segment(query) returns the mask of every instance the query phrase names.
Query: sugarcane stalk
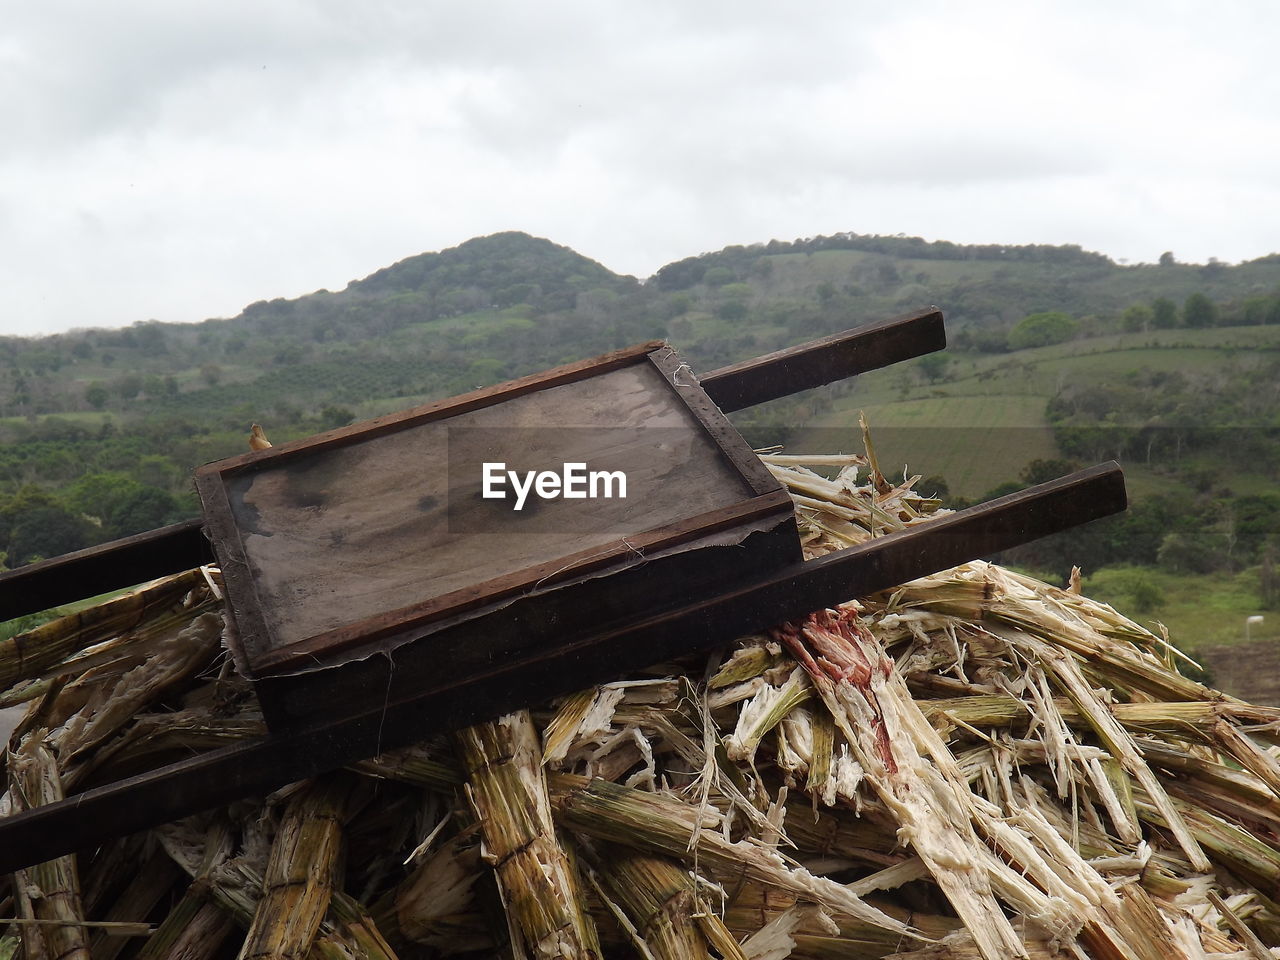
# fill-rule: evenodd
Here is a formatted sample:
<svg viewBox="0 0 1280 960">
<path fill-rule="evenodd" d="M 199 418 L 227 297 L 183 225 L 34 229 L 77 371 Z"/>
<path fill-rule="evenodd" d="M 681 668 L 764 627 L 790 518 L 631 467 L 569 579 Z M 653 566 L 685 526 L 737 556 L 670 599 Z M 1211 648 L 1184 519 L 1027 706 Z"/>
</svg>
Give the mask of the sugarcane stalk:
<svg viewBox="0 0 1280 960">
<path fill-rule="evenodd" d="M 463 948 L 482 949 L 492 945 L 492 939 L 480 924 L 472 924 L 479 915 L 473 905 L 475 884 L 481 879 L 483 866 L 478 846 L 474 839 L 465 835 L 457 835 L 437 847 L 397 889 L 386 909 L 375 911 L 379 926 L 387 928 L 393 920 L 395 928 L 405 937 L 420 944 L 437 947 L 453 945 Z M 470 929 L 473 935 L 463 936 L 464 929 Z"/>
<path fill-rule="evenodd" d="M 87 931 L 82 924 L 85 918 L 81 897 L 79 877 L 74 856 L 64 856 L 17 872 L 15 883 L 31 906 L 31 918 L 53 923 L 46 929 L 43 925 L 24 934 L 24 945 L 29 938 L 34 944 L 26 948 L 29 956 L 34 952 L 46 955 L 52 960 L 90 960 Z M 11 752 L 8 759 L 9 795 L 17 810 L 29 809 L 63 800 L 63 786 L 56 759 L 37 732 L 33 732 L 22 739 L 16 751 Z"/>
<path fill-rule="evenodd" d="M 1171 798 L 1180 818 L 1194 834 L 1198 842 L 1211 852 L 1216 860 L 1260 890 L 1274 890 L 1280 887 L 1280 851 L 1244 829 L 1206 811 L 1187 801 Z M 1149 822 L 1166 829 L 1170 826 L 1165 811 L 1141 794 L 1134 798 L 1139 815 Z"/>
<path fill-rule="evenodd" d="M 448 754 L 437 755 L 437 751 L 420 744 L 405 748 L 386 752 L 351 765 L 350 769 L 360 774 L 428 788 L 442 792 L 450 792 L 462 784 L 465 778 L 463 772 Z"/>
<path fill-rule="evenodd" d="M 1167 825 L 1195 870 L 1209 871 L 1209 861 L 1156 776 L 1142 757 L 1140 750 L 1083 678 L 1076 662 L 1068 655 L 1040 643 L 1035 645 L 1039 660 L 1045 669 L 1064 690 L 1085 718 L 1111 755 L 1122 764 L 1128 774 L 1141 786 L 1164 817 Z"/>
<path fill-rule="evenodd" d="M 48 946 L 43 936 L 34 936 L 24 937 L 18 936 L 13 939 L 12 943 L 21 948 L 24 960 L 49 960 Z M 35 908 L 27 888 L 20 882 L 14 884 L 13 897 L 18 920 L 35 920 Z M 23 879 L 22 874 L 13 874 L 15 880 Z M 16 933 L 21 928 L 14 926 L 9 928 Z"/>
<path fill-rule="evenodd" d="M 250 927 L 263 909 L 265 876 L 254 863 L 238 857 L 218 863 L 208 874 L 211 895 L 214 903 L 240 926 Z M 395 958 L 380 929 L 373 923 L 368 929 L 354 929 L 338 917 L 335 905 L 344 895 L 335 890 L 330 900 L 330 905 L 306 954 L 308 960 L 323 960 L 328 957 L 341 956 L 349 960 L 377 960 L 385 955 Z M 359 925 L 368 914 L 355 900 L 354 907 L 346 915 L 355 915 Z"/>
<path fill-rule="evenodd" d="M 1244 945 L 1252 960 L 1274 960 L 1273 955 L 1248 925 L 1231 908 L 1216 891 L 1210 889 L 1207 893 L 1207 898 L 1218 911 L 1226 923 Z"/>
<path fill-rule="evenodd" d="M 156 755 L 162 757 L 177 751 L 204 751 L 263 735 L 268 731 L 260 712 L 250 708 L 230 715 L 224 712 L 214 716 L 207 705 L 174 712 L 139 716 L 120 736 L 97 750 L 92 769 L 106 774 L 116 765 L 137 767 Z"/>
<path fill-rule="evenodd" d="M 1280 764 L 1273 755 L 1260 747 L 1234 726 L 1221 719 L 1213 724 L 1212 735 L 1220 750 L 1253 775 L 1270 789 L 1275 797 L 1280 798 Z"/>
<path fill-rule="evenodd" d="M 547 724 L 543 732 L 543 763 L 557 763 L 564 759 L 582 722 L 602 694 L 604 690 L 586 689 L 569 696 L 563 700 L 552 720 Z M 617 699 L 621 699 L 622 693 L 618 691 Z"/>
<path fill-rule="evenodd" d="M 1244 824 L 1255 824 L 1263 830 L 1280 821 L 1280 803 L 1265 784 L 1249 773 L 1192 754 L 1171 744 L 1147 739 L 1141 744 L 1147 761 L 1177 774 L 1177 779 L 1168 783 L 1169 792 L 1188 794 L 1196 805 L 1219 810 L 1232 819 Z"/>
<path fill-rule="evenodd" d="M 896 864 L 904 858 L 892 823 L 881 808 L 872 809 L 868 803 L 859 817 L 849 816 L 846 810 L 815 809 L 798 794 L 794 799 L 788 798 L 784 823 L 785 834 L 794 845 L 797 853 L 852 860 L 879 868 Z"/>
<path fill-rule="evenodd" d="M 709 689 L 718 690 L 753 679 L 759 676 L 776 664 L 778 656 L 767 649 L 763 643 L 751 643 L 739 647 L 708 682 Z"/>
<path fill-rule="evenodd" d="M 798 943 L 802 936 L 830 936 L 845 947 L 847 956 L 881 957 L 912 942 L 884 929 L 873 927 L 854 917 L 836 910 L 815 906 L 812 901 L 771 885 L 747 881 L 735 886 L 733 896 L 725 906 L 722 918 L 726 927 L 735 937 L 744 942 L 766 925 L 800 906 L 807 906 L 812 910 L 793 931 Z M 915 942 L 942 940 L 961 927 L 956 917 L 936 915 L 907 908 L 882 897 L 875 902 L 886 914 L 902 922 L 910 922 L 923 939 Z M 796 956 L 808 955 L 801 949 Z"/>
<path fill-rule="evenodd" d="M 50 739 L 63 768 L 70 771 L 69 782 L 77 782 L 91 769 L 93 763 L 75 763 L 79 757 L 90 752 L 132 720 L 135 714 L 206 665 L 219 648 L 223 621 L 220 614 L 208 611 L 174 622 L 171 629 L 156 637 L 154 646 L 147 656 L 120 675 L 102 675 L 95 671 L 88 671 L 65 688 L 59 699 L 76 705 Z"/>
<path fill-rule="evenodd" d="M 959 932 L 942 942 L 919 949 L 882 955 L 884 960 L 981 960 L 983 953 L 970 932 L 966 930 Z M 823 938 L 796 937 L 804 956 L 817 960 L 836 960 L 852 954 L 840 953 L 840 944 Z M 1062 952 L 1060 945 L 1044 940 L 1027 939 L 1023 944 L 1030 960 L 1061 960 Z M 1105 958 L 1107 960 L 1126 960 L 1121 956 Z"/>
<path fill-rule="evenodd" d="M 342 950 L 349 952 L 353 946 L 362 960 L 397 960 L 396 953 L 371 915 L 358 901 L 339 890 L 335 890 L 330 905 L 331 915 L 341 928 L 341 937 L 323 933 L 316 945 L 323 952 L 332 944 L 341 944 Z"/>
<path fill-rule="evenodd" d="M 314 781 L 290 802 L 271 850 L 264 878 L 263 893 L 239 956 L 240 960 L 293 960 L 307 955 L 328 909 L 337 877 L 343 846 L 342 825 L 345 807 L 352 785 L 342 776 L 331 776 Z"/>
<path fill-rule="evenodd" d="M 700 919 L 713 929 L 712 935 L 719 943 L 734 942 L 721 920 L 701 903 L 689 873 L 670 858 L 649 855 L 606 844 L 596 850 L 595 869 L 611 899 L 622 906 L 636 931 L 655 960 L 710 960 L 709 942 Z"/>
<path fill-rule="evenodd" d="M 232 918 L 213 901 L 208 882 L 199 878 L 191 884 L 180 901 L 169 913 L 138 955 L 138 960 L 210 960 L 217 955 L 223 943 L 235 927 Z"/>
<path fill-rule="evenodd" d="M 154 928 L 147 922 L 99 921 L 84 920 L 78 924 L 86 929 L 103 931 L 107 936 L 120 938 L 149 936 Z M 51 921 L 38 919 L 5 917 L 0 919 L 0 924 L 10 924 L 19 928 L 26 927 L 55 926 L 62 925 L 62 921 L 58 920 Z"/>
<path fill-rule="evenodd" d="M 126 921 L 132 918 L 147 917 L 165 895 L 170 891 L 181 876 L 181 872 L 171 859 L 161 852 L 156 852 L 145 860 L 129 883 L 106 913 L 106 919 L 110 921 Z M 105 930 L 94 936 L 91 943 L 91 953 L 95 960 L 114 960 L 128 944 L 123 938 L 109 936 Z"/>
<path fill-rule="evenodd" d="M 713 829 L 719 825 L 718 818 L 666 794 L 641 791 L 613 782 L 555 774 L 550 778 L 557 819 L 572 831 L 637 850 L 681 858 L 695 858 L 699 866 L 726 883 L 750 879 L 769 884 L 860 920 L 866 925 L 906 937 L 917 936 L 912 929 L 861 900 L 842 885 L 787 864 L 775 851 L 752 843 L 731 841 Z M 690 850 L 690 838 L 697 833 L 697 842 Z M 700 819 L 704 829 L 696 831 Z"/>
<path fill-rule="evenodd" d="M 751 761 L 761 740 L 796 707 L 808 701 L 812 694 L 811 686 L 798 666 L 781 686 L 765 684 L 758 693 L 745 703 L 740 711 L 736 729 L 724 742 L 726 753 L 730 759 Z"/>
<path fill-rule="evenodd" d="M 818 694 L 849 743 L 877 794 L 899 823 L 899 835 L 908 839 L 971 932 L 987 960 L 1026 956 L 1022 941 L 1007 919 L 996 899 L 992 881 L 1003 880 L 1007 896 L 1017 879 L 1003 875 L 976 834 L 964 798 L 970 795 L 952 756 L 914 704 L 902 680 L 873 639 L 850 618 L 825 612 L 813 615 L 800 626 L 780 627 L 777 633 L 808 672 Z M 923 761 L 927 754 L 934 764 Z"/>
<path fill-rule="evenodd" d="M 24 680 L 34 678 L 63 663 L 73 654 L 131 630 L 140 624 L 156 619 L 157 613 L 175 604 L 194 588 L 203 588 L 205 582 L 198 569 L 167 578 L 142 588 L 57 619 L 0 642 L 0 691 Z"/>
<path fill-rule="evenodd" d="M 1193 735 L 1204 744 L 1216 746 L 1220 722 L 1230 726 L 1273 724 L 1280 723 L 1280 708 L 1223 701 L 1142 701 L 1131 703 L 1113 703 L 1108 705 L 1119 724 L 1135 735 L 1178 737 Z M 960 725 L 988 728 L 1018 727 L 1034 719 L 1027 702 L 1017 697 L 997 694 L 993 695 L 917 701 L 934 726 Z M 1069 697 L 1057 697 L 1052 700 L 1053 707 L 1066 723 L 1075 728 L 1088 728 L 1085 717 Z"/>
<path fill-rule="evenodd" d="M 485 841 L 485 857 L 494 870 L 511 922 L 513 947 L 518 957 L 525 953 L 536 958 L 592 958 L 600 955 L 597 933 L 579 894 L 579 884 L 555 832 L 542 764 L 542 749 L 528 711 L 521 711 L 462 730 L 455 736 L 467 770 L 468 795 Z"/>
<path fill-rule="evenodd" d="M 807 774 L 806 790 L 812 797 L 821 798 L 830 805 L 834 804 L 835 790 L 831 791 L 829 800 L 827 787 L 834 777 L 835 750 L 835 725 L 828 712 L 820 711 L 812 714 L 811 733 L 811 757 Z"/>
</svg>

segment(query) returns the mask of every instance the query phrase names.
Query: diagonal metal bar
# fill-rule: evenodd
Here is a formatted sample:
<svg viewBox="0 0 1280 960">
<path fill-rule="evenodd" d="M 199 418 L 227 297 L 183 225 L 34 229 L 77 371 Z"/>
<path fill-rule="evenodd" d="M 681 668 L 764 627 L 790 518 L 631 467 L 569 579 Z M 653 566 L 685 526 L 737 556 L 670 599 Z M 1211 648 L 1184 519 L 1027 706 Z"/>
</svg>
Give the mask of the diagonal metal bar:
<svg viewBox="0 0 1280 960">
<path fill-rule="evenodd" d="M 724 413 L 765 402 L 943 349 L 946 345 L 943 315 L 935 306 L 911 314 L 859 327 L 715 370 L 699 378 L 701 386 Z"/>
<path fill-rule="evenodd" d="M 202 532 L 202 520 L 192 519 L 175 524 L 0 573 L 0 622 L 88 597 L 131 586 L 214 562 L 213 550 Z"/>
</svg>

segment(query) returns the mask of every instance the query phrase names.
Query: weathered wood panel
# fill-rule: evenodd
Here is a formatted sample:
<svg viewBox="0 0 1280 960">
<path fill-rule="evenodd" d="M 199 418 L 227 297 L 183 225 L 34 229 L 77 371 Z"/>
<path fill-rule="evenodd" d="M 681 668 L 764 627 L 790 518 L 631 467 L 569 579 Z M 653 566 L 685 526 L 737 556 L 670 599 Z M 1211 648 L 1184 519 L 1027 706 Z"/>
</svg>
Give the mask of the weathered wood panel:
<svg viewBox="0 0 1280 960">
<path fill-rule="evenodd" d="M 284 449 L 278 456 L 269 451 L 203 467 L 196 480 L 222 564 L 237 632 L 241 669 L 257 675 L 331 663 L 340 650 L 367 653 L 370 643 L 408 639 L 404 632 L 474 614 L 493 604 L 591 575 L 621 571 L 675 546 L 740 540 L 751 530 L 786 521 L 791 511 L 785 493 L 701 389 L 696 378 L 668 346 L 647 345 L 574 367 L 572 377 L 552 370 L 540 383 L 528 380 L 447 405 Z M 512 488 L 532 471 L 562 472 L 569 463 L 615 495 L 571 499 L 528 495 L 517 511 Z M 482 488 L 485 463 L 502 464 L 507 500 L 487 499 Z M 650 604 L 677 598 L 688 583 L 674 580 L 660 585 Z M 574 591 L 613 590 L 614 586 L 580 583 Z M 770 554 L 777 563 L 799 557 L 798 541 L 785 557 Z M 591 603 L 586 594 L 562 602 Z"/>
</svg>

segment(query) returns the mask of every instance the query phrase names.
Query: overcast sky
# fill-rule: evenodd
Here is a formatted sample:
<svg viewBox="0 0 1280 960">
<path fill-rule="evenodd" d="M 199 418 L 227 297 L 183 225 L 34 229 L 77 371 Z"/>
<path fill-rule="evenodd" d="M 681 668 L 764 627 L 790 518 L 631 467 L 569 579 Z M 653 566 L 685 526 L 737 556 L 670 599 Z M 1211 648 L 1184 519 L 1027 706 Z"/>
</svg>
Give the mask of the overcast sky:
<svg viewBox="0 0 1280 960">
<path fill-rule="evenodd" d="M 1131 261 L 1153 261 L 1167 248 L 1186 261 L 1250 259 L 1280 249 L 1279 5 L 1265 2 L 862 3 L 645 2 L 512 3 L 347 0 L 118 0 L 103 4 L 43 1 L 7 5 L 0 37 L 0 333 L 27 334 L 155 319 L 181 321 L 233 315 L 249 302 L 334 288 L 400 259 L 500 230 L 519 229 L 563 243 L 619 272 L 645 277 L 672 260 L 733 244 L 847 231 L 915 235 L 961 242 L 1074 243 Z"/>
</svg>

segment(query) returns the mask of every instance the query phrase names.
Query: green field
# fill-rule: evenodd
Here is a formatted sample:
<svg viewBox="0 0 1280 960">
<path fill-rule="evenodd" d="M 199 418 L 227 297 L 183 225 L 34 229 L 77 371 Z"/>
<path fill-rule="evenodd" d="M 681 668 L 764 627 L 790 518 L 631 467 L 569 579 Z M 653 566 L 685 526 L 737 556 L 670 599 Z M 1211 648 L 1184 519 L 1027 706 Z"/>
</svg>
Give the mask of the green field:
<svg viewBox="0 0 1280 960">
<path fill-rule="evenodd" d="M 858 412 L 864 412 L 872 429 L 873 440 L 883 471 L 897 477 L 905 464 L 909 472 L 944 477 L 953 493 L 973 498 L 1002 483 L 1016 478 L 1029 461 L 1059 456 L 1044 415 L 1044 398 L 1029 396 L 997 395 L 983 396 L 934 397 L 858 405 L 855 398 L 845 398 L 833 411 L 814 422 L 820 428 L 838 428 L 857 423 Z"/>
<path fill-rule="evenodd" d="M 1229 380 L 1237 369 L 1263 361 L 1261 351 L 1280 349 L 1280 326 L 1201 330 L 1175 329 L 1101 337 L 1004 354 L 953 354 L 943 377 L 933 384 L 911 377 L 903 367 L 877 371 L 859 377 L 854 386 L 834 398 L 830 410 L 813 420 L 814 427 L 855 429 L 859 412 L 865 412 L 883 460 L 896 466 L 906 462 L 912 471 L 945 477 L 953 494 L 974 498 L 1002 483 L 1018 479 L 1019 472 L 1032 460 L 1061 457 L 1045 414 L 1046 403 L 1064 387 L 1102 386 L 1146 373 L 1169 373 Z M 1125 463 L 1132 492 L 1138 496 L 1174 490 L 1184 482 L 1139 462 Z M 1275 490 L 1274 479 L 1245 472 L 1231 475 L 1228 486 L 1239 495 Z M 1197 467 L 1194 458 L 1183 466 Z"/>
<path fill-rule="evenodd" d="M 1116 567 L 1102 570 L 1090 576 L 1087 570 L 1083 585 L 1086 595 L 1110 604 L 1122 613 L 1158 633 L 1157 623 L 1162 623 L 1168 629 L 1171 640 L 1181 649 L 1190 652 L 1209 647 L 1239 643 L 1247 640 L 1280 643 L 1280 612 L 1263 610 L 1258 603 L 1258 568 L 1253 568 L 1233 574 L 1224 572 L 1202 575 L 1178 575 L 1157 569 Z M 1142 582 L 1154 589 L 1148 597 L 1160 597 L 1150 609 L 1142 610 L 1135 596 L 1136 585 Z M 1246 636 L 1246 618 L 1256 615 L 1264 616 L 1263 623 L 1251 625 Z"/>
</svg>

